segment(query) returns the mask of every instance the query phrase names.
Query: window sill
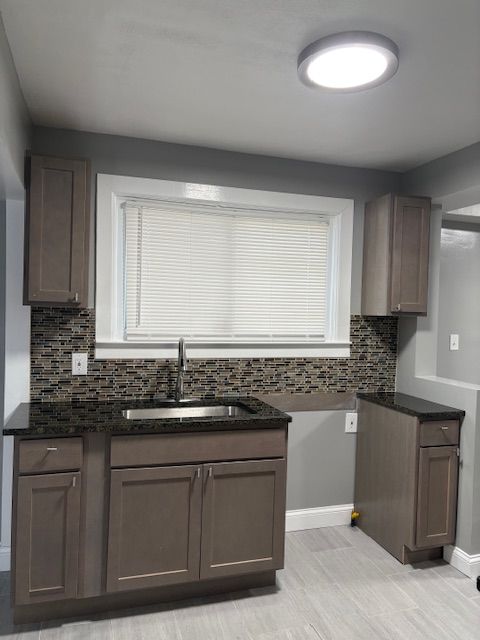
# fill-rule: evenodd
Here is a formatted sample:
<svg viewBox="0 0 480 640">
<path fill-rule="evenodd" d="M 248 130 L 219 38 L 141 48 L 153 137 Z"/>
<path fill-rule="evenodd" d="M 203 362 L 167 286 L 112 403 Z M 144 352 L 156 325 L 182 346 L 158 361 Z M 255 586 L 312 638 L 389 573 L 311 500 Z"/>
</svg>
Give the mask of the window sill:
<svg viewBox="0 0 480 640">
<path fill-rule="evenodd" d="M 350 357 L 350 343 L 331 342 L 318 344 L 258 345 L 233 345 L 207 345 L 187 343 L 187 354 L 189 359 L 225 359 L 229 358 L 242 359 L 265 358 L 346 358 Z M 141 360 L 164 359 L 177 359 L 178 346 L 174 344 L 124 343 L 96 343 L 95 359 L 100 360 L 120 359 L 125 360 L 132 359 Z"/>
</svg>

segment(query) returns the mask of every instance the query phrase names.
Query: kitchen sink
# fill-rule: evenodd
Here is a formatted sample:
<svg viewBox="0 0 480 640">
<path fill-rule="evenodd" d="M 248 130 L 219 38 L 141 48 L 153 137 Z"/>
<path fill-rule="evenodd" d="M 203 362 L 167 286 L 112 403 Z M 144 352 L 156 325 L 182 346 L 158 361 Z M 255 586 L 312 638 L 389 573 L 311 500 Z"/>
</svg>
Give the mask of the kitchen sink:
<svg viewBox="0 0 480 640">
<path fill-rule="evenodd" d="M 209 406 L 197 406 L 193 407 L 187 406 L 166 407 L 129 409 L 123 411 L 122 413 L 125 418 L 131 420 L 159 419 L 178 418 L 199 418 L 238 417 L 252 415 L 252 412 L 245 408 L 238 405 L 213 405 Z"/>
</svg>

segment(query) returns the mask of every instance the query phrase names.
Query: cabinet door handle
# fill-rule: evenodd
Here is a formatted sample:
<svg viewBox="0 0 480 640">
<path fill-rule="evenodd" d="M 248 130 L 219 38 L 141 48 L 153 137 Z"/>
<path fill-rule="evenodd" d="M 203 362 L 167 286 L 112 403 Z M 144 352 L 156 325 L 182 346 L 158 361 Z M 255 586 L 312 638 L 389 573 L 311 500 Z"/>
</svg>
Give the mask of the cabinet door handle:
<svg viewBox="0 0 480 640">
<path fill-rule="evenodd" d="M 75 488 L 76 486 L 76 476 L 73 476 L 72 483 L 72 487 Z"/>
<path fill-rule="evenodd" d="M 212 469 L 212 467 L 210 467 L 208 472 L 208 476 L 211 477 L 212 477 L 212 472 L 213 474 Z"/>
<path fill-rule="evenodd" d="M 400 303 L 396 305 L 396 310 L 399 311 L 401 310 L 401 305 Z"/>
<path fill-rule="evenodd" d="M 59 449 L 56 447 L 48 447 L 46 448 L 47 452 L 56 451 Z"/>
<path fill-rule="evenodd" d="M 77 291 L 72 298 L 71 297 L 70 302 L 77 303 L 79 302 L 79 294 Z"/>
<path fill-rule="evenodd" d="M 197 478 L 200 478 L 201 472 L 200 467 L 198 467 L 197 470 Z"/>
</svg>

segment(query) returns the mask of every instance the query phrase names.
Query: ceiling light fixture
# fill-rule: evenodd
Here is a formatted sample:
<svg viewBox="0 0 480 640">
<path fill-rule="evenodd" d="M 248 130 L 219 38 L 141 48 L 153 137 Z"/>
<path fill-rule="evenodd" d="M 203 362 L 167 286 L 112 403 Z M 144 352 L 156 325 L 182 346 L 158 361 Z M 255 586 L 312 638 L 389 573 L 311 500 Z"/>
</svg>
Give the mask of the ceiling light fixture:
<svg viewBox="0 0 480 640">
<path fill-rule="evenodd" d="M 398 67 L 398 47 L 393 41 L 382 35 L 371 32 L 359 31 L 352 31 L 331 35 L 318 40 L 306 47 L 300 54 L 298 60 L 298 74 L 302 81 L 309 86 L 321 87 L 331 91 L 345 92 L 362 90 L 376 86 L 386 81 L 394 75 Z"/>
</svg>

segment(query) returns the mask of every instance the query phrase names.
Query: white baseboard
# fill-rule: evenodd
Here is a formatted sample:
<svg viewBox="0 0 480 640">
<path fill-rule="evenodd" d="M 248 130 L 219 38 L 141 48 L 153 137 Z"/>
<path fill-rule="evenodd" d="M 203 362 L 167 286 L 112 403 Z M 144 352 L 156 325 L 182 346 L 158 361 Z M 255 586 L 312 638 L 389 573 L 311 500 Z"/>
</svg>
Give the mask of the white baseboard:
<svg viewBox="0 0 480 640">
<path fill-rule="evenodd" d="M 10 571 L 10 547 L 0 546 L 0 572 L 5 571 Z"/>
<path fill-rule="evenodd" d="M 480 554 L 470 555 L 459 548 L 451 545 L 444 546 L 444 559 L 456 569 L 470 578 L 475 579 L 480 575 Z"/>
<path fill-rule="evenodd" d="M 350 524 L 353 504 L 344 504 L 342 505 L 336 505 L 287 511 L 286 516 L 286 532 L 333 526 Z"/>
</svg>

